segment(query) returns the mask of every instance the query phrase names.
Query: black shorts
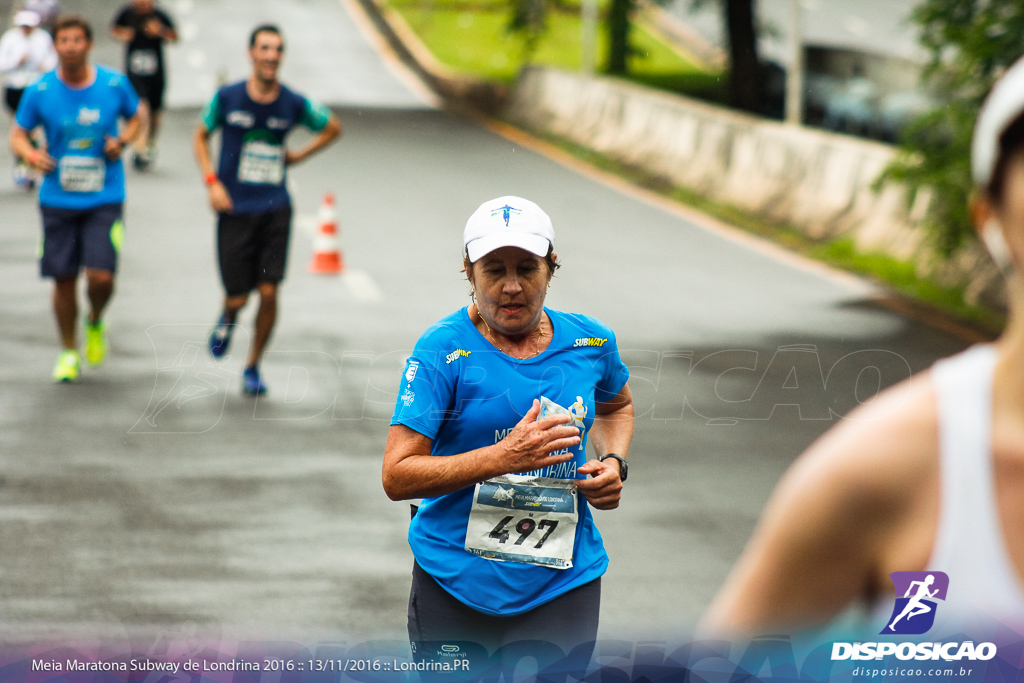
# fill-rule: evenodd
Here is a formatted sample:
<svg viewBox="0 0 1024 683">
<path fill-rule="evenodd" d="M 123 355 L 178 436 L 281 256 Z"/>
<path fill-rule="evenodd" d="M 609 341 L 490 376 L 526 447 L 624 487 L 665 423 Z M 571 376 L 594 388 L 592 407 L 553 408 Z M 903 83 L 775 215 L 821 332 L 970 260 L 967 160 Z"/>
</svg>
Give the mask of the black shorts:
<svg viewBox="0 0 1024 683">
<path fill-rule="evenodd" d="M 162 110 L 164 97 L 165 85 L 165 79 L 162 74 L 151 76 L 138 76 L 129 74 L 129 79 L 136 92 L 140 98 L 148 103 L 151 111 L 156 112 Z"/>
<path fill-rule="evenodd" d="M 284 279 L 289 241 L 292 210 L 290 204 L 265 213 L 233 214 L 221 213 L 218 219 L 218 258 L 223 286 L 228 296 L 248 295 L 259 283 L 278 283 Z"/>
<path fill-rule="evenodd" d="M 6 105 L 13 114 L 16 114 L 24 89 L 7 87 L 4 93 L 4 101 Z"/>
<path fill-rule="evenodd" d="M 124 234 L 124 226 L 122 218 L 122 204 L 116 202 L 89 209 L 69 209 L 41 206 L 43 229 L 43 248 L 40 260 L 40 269 L 43 277 L 63 278 L 76 276 L 81 268 L 105 271 L 116 273 L 118 257 Z"/>
<path fill-rule="evenodd" d="M 601 589 L 600 578 L 570 591 L 526 613 L 506 617 L 484 614 L 466 605 L 450 594 L 415 561 L 408 610 L 408 631 L 416 662 L 435 662 L 450 661 L 452 648 L 457 647 L 471 656 L 484 657 L 492 663 L 495 652 L 501 649 L 501 659 L 507 666 L 524 657 L 536 658 L 540 670 L 548 667 L 562 671 L 577 672 L 585 671 L 592 655 L 598 627 Z M 490 663 L 473 662 L 472 672 L 478 673 Z"/>
</svg>

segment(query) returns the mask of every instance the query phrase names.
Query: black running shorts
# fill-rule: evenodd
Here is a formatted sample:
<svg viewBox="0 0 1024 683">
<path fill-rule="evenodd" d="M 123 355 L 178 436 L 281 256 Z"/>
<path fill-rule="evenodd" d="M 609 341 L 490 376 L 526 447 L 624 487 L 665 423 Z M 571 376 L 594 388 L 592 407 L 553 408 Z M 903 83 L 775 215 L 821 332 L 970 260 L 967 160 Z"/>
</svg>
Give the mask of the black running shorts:
<svg viewBox="0 0 1024 683">
<path fill-rule="evenodd" d="M 154 76 L 140 76 L 129 74 L 129 79 L 136 92 L 140 99 L 145 100 L 149 105 L 151 111 L 158 112 L 162 110 L 163 106 L 165 87 L 165 80 L 162 74 Z"/>
<path fill-rule="evenodd" d="M 473 660 L 484 656 L 485 662 L 474 661 L 472 672 L 479 674 L 496 657 L 506 662 L 528 657 L 535 659 L 540 670 L 550 668 L 577 674 L 580 679 L 590 660 L 597 634 L 600 607 L 601 585 L 600 578 L 570 591 L 530 611 L 515 616 L 493 616 L 476 611 L 451 595 L 414 561 L 413 574 L 408 611 L 408 630 L 416 662 L 436 662 L 451 661 L 450 654 L 457 651 Z M 425 674 L 421 676 L 422 682 L 464 680 L 449 673 L 436 678 Z"/>
<path fill-rule="evenodd" d="M 116 272 L 118 256 L 124 236 L 124 227 L 122 219 L 122 204 L 114 203 L 88 209 L 69 209 L 41 206 L 43 229 L 43 246 L 40 264 L 42 277 L 64 278 L 76 276 L 81 268 L 112 272 Z"/>
<path fill-rule="evenodd" d="M 278 283 L 284 279 L 289 241 L 292 210 L 290 204 L 265 213 L 233 214 L 221 213 L 218 219 L 218 258 L 223 286 L 228 296 L 248 295 L 260 283 Z"/>
</svg>

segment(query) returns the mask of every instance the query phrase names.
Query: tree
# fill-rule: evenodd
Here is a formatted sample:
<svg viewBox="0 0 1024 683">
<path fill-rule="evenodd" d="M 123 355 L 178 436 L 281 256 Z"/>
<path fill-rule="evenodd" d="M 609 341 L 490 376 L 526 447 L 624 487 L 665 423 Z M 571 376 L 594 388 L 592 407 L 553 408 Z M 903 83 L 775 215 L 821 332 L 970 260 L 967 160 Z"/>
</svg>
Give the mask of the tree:
<svg viewBox="0 0 1024 683">
<path fill-rule="evenodd" d="M 730 102 L 734 107 L 752 112 L 759 112 L 761 108 L 762 80 L 757 47 L 757 33 L 755 27 L 755 7 L 754 0 L 724 0 L 725 24 L 727 33 L 730 59 L 730 73 L 729 80 Z"/>
<path fill-rule="evenodd" d="M 541 38 L 547 30 L 547 20 L 548 8 L 545 0 L 512 0 L 512 13 L 509 23 L 506 28 L 510 32 L 519 34 L 523 40 L 523 50 L 522 61 L 527 64 L 532 58 Z"/>
<path fill-rule="evenodd" d="M 633 49 L 630 43 L 630 34 L 632 14 L 635 8 L 635 0 L 611 0 L 607 23 L 609 51 L 606 70 L 609 74 L 624 75 L 628 72 L 628 59 L 633 53 Z"/>
<path fill-rule="evenodd" d="M 970 148 L 974 122 L 985 97 L 1000 74 L 1024 52 L 1024 4 L 1018 0 L 922 0 L 910 17 L 921 29 L 920 43 L 930 54 L 923 81 L 940 97 L 942 105 L 916 120 L 904 134 L 899 154 L 879 179 L 879 184 L 898 180 L 910 189 L 908 200 L 912 203 L 919 191 L 928 190 L 931 194 L 930 209 L 925 224 L 939 253 L 948 257 L 973 235 L 968 206 L 973 187 L 970 170 Z"/>
<path fill-rule="evenodd" d="M 691 7 L 696 9 L 714 1 L 720 6 L 730 61 L 729 90 L 729 99 L 732 106 L 743 110 L 757 113 L 761 111 L 763 74 L 758 54 L 757 39 L 756 4 L 755 0 L 690 0 Z"/>
</svg>

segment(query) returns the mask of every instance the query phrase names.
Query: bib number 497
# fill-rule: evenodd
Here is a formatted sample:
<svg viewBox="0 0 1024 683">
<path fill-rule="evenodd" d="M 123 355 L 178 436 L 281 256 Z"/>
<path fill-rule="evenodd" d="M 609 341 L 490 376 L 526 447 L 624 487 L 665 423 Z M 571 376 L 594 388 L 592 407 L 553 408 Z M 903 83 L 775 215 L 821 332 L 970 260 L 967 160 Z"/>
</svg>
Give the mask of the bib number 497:
<svg viewBox="0 0 1024 683">
<path fill-rule="evenodd" d="M 559 525 L 558 521 L 545 519 L 537 521 L 528 517 L 520 520 L 515 526 L 515 531 L 519 534 L 519 538 L 515 541 L 514 545 L 521 545 L 537 530 L 544 532 L 533 547 L 539 550 Z M 498 539 L 498 543 L 506 543 L 510 536 L 510 532 L 505 526 L 513 522 L 515 516 L 505 516 L 490 533 L 489 537 Z"/>
<path fill-rule="evenodd" d="M 468 522 L 465 547 L 467 551 L 486 559 L 509 562 L 516 562 L 562 569 L 572 567 L 578 515 L 577 491 L 572 480 L 534 478 L 518 475 L 505 475 L 476 485 Z"/>
</svg>

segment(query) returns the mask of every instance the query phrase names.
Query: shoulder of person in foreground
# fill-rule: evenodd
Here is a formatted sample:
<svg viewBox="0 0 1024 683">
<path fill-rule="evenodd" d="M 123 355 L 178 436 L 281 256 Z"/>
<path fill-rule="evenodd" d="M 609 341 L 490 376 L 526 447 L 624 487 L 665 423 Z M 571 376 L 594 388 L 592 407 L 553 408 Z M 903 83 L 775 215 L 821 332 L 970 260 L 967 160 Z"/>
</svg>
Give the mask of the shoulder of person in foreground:
<svg viewBox="0 0 1024 683">
<path fill-rule="evenodd" d="M 938 421 L 935 394 L 930 373 L 922 373 L 878 395 L 875 399 L 851 412 L 805 451 L 787 471 L 770 498 L 750 541 L 697 629 L 703 635 L 748 637 L 779 631 L 788 632 L 825 623 L 852 603 L 889 590 L 886 579 L 890 571 L 923 569 L 931 553 L 938 516 Z"/>
</svg>

